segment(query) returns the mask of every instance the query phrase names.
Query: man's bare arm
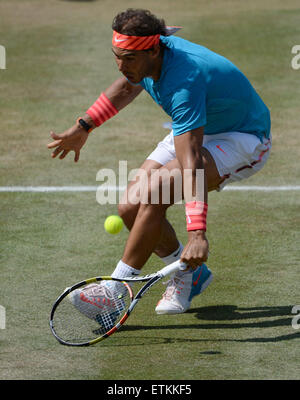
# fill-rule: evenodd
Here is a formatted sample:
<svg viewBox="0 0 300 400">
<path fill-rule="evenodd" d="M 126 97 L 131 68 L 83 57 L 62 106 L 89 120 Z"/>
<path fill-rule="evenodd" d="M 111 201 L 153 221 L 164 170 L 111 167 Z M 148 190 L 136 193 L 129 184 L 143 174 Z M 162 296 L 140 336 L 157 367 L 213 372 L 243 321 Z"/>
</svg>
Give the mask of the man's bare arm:
<svg viewBox="0 0 300 400">
<path fill-rule="evenodd" d="M 118 111 L 122 110 L 124 108 L 134 100 L 137 96 L 144 88 L 140 85 L 131 85 L 125 77 L 120 77 L 107 88 L 104 92 L 106 96 Z M 88 114 L 84 114 L 83 118 L 88 124 L 94 128 L 97 128 L 93 120 Z"/>
<path fill-rule="evenodd" d="M 183 176 L 184 198 L 185 202 L 198 201 L 207 203 L 207 182 L 204 170 L 201 151 L 202 146 L 204 129 L 201 127 L 185 133 L 181 135 L 175 136 L 174 140 L 176 153 L 176 156 L 181 166 Z M 194 269 L 207 260 L 209 246 L 204 229 L 188 231 L 188 242 L 183 251 L 180 259 Z M 197 170 L 203 170 L 203 174 L 197 174 Z"/>
<path fill-rule="evenodd" d="M 77 123 L 61 134 L 57 134 L 51 131 L 50 135 L 54 141 L 48 144 L 48 149 L 54 149 L 51 156 L 54 158 L 60 153 L 59 159 L 64 159 L 70 151 L 74 151 L 75 153 L 74 161 L 77 162 L 79 160 L 80 152 L 88 137 L 89 133 L 80 125 Z M 119 111 L 132 102 L 143 89 L 141 85 L 134 86 L 129 83 L 125 77 L 121 77 L 108 87 L 104 92 L 106 96 L 117 110 Z M 93 120 L 88 114 L 83 114 L 82 119 L 90 125 L 93 129 L 97 128 Z"/>
</svg>

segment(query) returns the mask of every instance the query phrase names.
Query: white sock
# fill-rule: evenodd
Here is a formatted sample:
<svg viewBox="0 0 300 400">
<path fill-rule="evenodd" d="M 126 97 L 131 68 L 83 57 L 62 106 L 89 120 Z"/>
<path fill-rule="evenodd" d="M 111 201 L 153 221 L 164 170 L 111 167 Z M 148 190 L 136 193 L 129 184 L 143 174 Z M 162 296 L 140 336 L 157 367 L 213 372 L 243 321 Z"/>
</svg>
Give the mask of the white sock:
<svg viewBox="0 0 300 400">
<path fill-rule="evenodd" d="M 184 247 L 181 242 L 179 242 L 180 244 L 177 250 L 176 250 L 168 256 L 161 258 L 163 262 L 167 265 L 168 265 L 180 259 Z M 186 271 L 182 271 L 180 270 L 176 272 L 176 276 L 181 276 L 186 274 L 187 273 L 194 272 L 190 269 Z"/>
<path fill-rule="evenodd" d="M 120 260 L 117 265 L 111 276 L 115 278 L 121 278 L 138 276 L 140 274 L 140 270 L 138 270 L 128 265 L 121 260 Z"/>
<path fill-rule="evenodd" d="M 180 244 L 178 248 L 174 252 L 167 256 L 166 257 L 162 257 L 161 260 L 167 265 L 168 265 L 180 259 L 182 251 L 183 251 L 184 247 L 179 241 Z"/>
</svg>

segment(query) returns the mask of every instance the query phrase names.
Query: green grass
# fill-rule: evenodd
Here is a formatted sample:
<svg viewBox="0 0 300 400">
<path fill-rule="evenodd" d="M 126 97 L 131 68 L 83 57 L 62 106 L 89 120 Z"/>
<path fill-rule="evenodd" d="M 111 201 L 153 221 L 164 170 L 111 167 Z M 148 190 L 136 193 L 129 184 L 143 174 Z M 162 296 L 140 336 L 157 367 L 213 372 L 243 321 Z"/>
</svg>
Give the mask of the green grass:
<svg viewBox="0 0 300 400">
<path fill-rule="evenodd" d="M 106 216 L 116 212 L 116 206 L 99 206 L 94 193 L 0 193 L 0 246 L 0 304 L 6 307 L 7 327 L 0 331 L 0 379 L 97 379 L 101 380 L 116 379 L 181 379 L 299 379 L 299 332 L 291 327 L 292 306 L 299 303 L 299 192 L 225 192 L 209 194 L 208 236 L 211 249 L 209 264 L 215 275 L 214 283 L 193 302 L 191 310 L 181 316 L 157 316 L 153 309 L 164 288 L 161 284 L 141 301 L 128 323 L 118 334 L 91 348 L 74 349 L 59 345 L 49 332 L 48 319 L 52 303 L 64 288 L 79 280 L 99 274 L 109 274 L 121 257 L 128 234 L 125 228 L 117 237 L 104 233 L 103 223 Z M 160 126 L 167 118 L 146 94 L 142 94 L 132 105 L 91 135 L 77 165 L 70 156 L 63 161 L 51 159 L 47 146 L 50 130 L 61 132 L 69 127 L 111 81 L 119 76 L 111 54 L 111 20 L 116 13 L 124 8 L 124 2 L 104 0 L 91 2 L 20 0 L 0 0 L 0 43 L 7 49 L 7 70 L 0 70 L 0 108 L 2 145 L 0 149 L 0 185 L 96 185 L 96 174 L 101 167 L 117 170 L 119 160 L 128 160 L 128 169 L 137 168 L 165 133 Z M 300 92 L 298 84 L 300 73 L 290 67 L 292 46 L 299 43 L 299 6 L 297 0 L 279 1 L 191 1 L 167 0 L 163 2 L 149 1 L 142 4 L 171 24 L 184 26 L 180 36 L 199 42 L 231 59 L 245 72 L 270 108 L 272 116 L 273 150 L 265 169 L 240 185 L 299 185 L 299 128 Z M 167 212 L 182 242 L 186 242 L 183 207 L 176 205 Z M 152 255 L 143 271 L 147 273 L 163 265 Z M 128 6 L 142 6 L 136 0 Z"/>
<path fill-rule="evenodd" d="M 48 318 L 52 302 L 65 287 L 85 277 L 109 273 L 121 255 L 127 235 L 126 231 L 115 237 L 105 234 L 102 222 L 108 213 L 114 212 L 114 208 L 99 206 L 91 194 L 66 195 L 62 194 L 47 195 L 35 194 L 2 194 L 3 215 L 1 219 L 1 236 L 5 237 L 1 250 L 3 265 L 2 274 L 1 301 L 7 308 L 7 329 L 1 332 L 1 378 L 6 379 L 151 379 L 298 379 L 297 365 L 299 333 L 291 327 L 291 307 L 298 302 L 298 275 L 299 255 L 296 237 L 299 222 L 294 218 L 300 203 L 297 195 L 262 194 L 258 207 L 256 194 L 219 193 L 210 195 L 211 209 L 208 232 L 212 246 L 210 264 L 215 276 L 214 282 L 205 293 L 195 300 L 192 307 L 186 314 L 178 316 L 157 316 L 153 310 L 163 288 L 162 284 L 153 289 L 153 293 L 142 300 L 126 326 L 115 336 L 91 348 L 76 349 L 60 346 L 51 335 L 48 325 Z M 168 215 L 181 236 L 185 240 L 182 206 L 173 206 Z M 161 264 L 154 255 L 146 265 L 145 272 L 151 272 Z M 272 195 L 272 208 L 268 206 Z M 284 224 L 286 230 L 283 237 L 282 230 Z M 111 362 L 115 368 L 112 376 Z"/>
</svg>

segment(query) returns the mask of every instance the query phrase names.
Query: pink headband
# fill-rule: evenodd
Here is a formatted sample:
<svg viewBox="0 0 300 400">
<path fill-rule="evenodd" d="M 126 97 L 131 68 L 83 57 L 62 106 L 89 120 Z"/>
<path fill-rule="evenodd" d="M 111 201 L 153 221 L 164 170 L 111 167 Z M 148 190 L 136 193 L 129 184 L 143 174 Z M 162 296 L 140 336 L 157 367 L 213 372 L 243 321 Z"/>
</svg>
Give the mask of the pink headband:
<svg viewBox="0 0 300 400">
<path fill-rule="evenodd" d="M 151 48 L 158 44 L 160 38 L 160 34 L 153 35 L 149 36 L 132 36 L 124 35 L 115 31 L 113 31 L 112 45 L 119 48 L 130 50 L 146 50 Z M 180 27 L 173 27 L 167 26 L 167 36 L 171 35 L 182 28 Z"/>
<path fill-rule="evenodd" d="M 133 50 L 145 50 L 150 48 L 158 44 L 160 38 L 160 34 L 149 36 L 129 36 L 121 34 L 115 31 L 113 33 L 113 37 L 112 42 L 113 46 L 124 49 Z"/>
</svg>

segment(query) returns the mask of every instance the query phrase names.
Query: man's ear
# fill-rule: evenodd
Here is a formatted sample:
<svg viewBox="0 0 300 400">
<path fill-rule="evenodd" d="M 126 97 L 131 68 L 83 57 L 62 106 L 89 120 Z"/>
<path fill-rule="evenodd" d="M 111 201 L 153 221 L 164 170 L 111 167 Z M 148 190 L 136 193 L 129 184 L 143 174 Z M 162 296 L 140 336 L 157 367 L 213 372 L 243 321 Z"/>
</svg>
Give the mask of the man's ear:
<svg viewBox="0 0 300 400">
<path fill-rule="evenodd" d="M 150 53 L 153 58 L 155 58 L 159 57 L 160 53 L 160 45 L 159 43 L 152 48 Z"/>
</svg>

